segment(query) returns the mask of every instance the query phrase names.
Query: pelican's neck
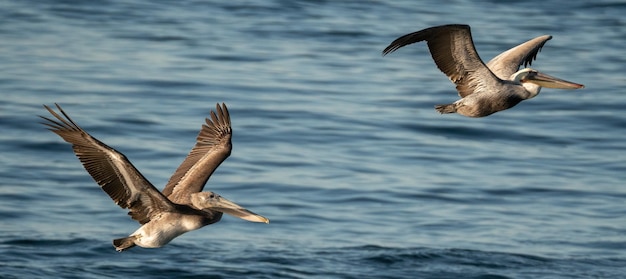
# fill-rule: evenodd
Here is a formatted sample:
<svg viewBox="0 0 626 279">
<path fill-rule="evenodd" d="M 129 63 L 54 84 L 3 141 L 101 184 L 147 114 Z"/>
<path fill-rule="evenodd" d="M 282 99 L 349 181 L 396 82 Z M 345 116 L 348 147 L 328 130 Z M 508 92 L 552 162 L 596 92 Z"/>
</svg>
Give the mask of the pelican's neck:
<svg viewBox="0 0 626 279">
<path fill-rule="evenodd" d="M 529 82 L 523 82 L 522 85 L 529 95 L 527 99 L 533 98 L 539 94 L 542 87 L 536 84 Z"/>
</svg>

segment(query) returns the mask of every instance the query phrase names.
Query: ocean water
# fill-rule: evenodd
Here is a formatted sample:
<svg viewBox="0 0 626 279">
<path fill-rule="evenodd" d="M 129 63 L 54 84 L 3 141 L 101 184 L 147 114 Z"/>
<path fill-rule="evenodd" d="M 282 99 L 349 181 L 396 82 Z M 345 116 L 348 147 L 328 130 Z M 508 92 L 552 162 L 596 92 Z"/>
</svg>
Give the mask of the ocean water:
<svg viewBox="0 0 626 279">
<path fill-rule="evenodd" d="M 626 76 L 626 20 L 626 3 L 617 1 L 390 1 L 0 1 L 0 278 L 552 278 L 626 278 L 626 268 Z M 132 233 L 138 226 L 101 191 L 74 156 L 69 145 L 41 125 L 38 116 L 47 114 L 42 105 L 57 103 L 91 135 L 124 153 L 153 184 L 161 189 L 193 145 L 200 126 L 218 101 L 229 105 L 234 132 L 232 154 L 213 175 L 206 187 L 272 220 L 270 224 L 252 223 L 226 216 L 219 223 L 186 234 L 160 249 L 134 248 L 122 253 L 115 252 L 110 240 Z M 425 44 L 414 44 L 382 58 L 380 51 L 398 36 L 431 26 L 452 23 L 470 24 L 477 49 L 484 61 L 532 37 L 553 34 L 532 67 L 558 77 L 585 84 L 586 89 L 571 91 L 544 89 L 540 95 L 509 110 L 479 119 L 435 113 L 433 105 L 457 100 L 455 88 L 434 65 Z"/>
</svg>

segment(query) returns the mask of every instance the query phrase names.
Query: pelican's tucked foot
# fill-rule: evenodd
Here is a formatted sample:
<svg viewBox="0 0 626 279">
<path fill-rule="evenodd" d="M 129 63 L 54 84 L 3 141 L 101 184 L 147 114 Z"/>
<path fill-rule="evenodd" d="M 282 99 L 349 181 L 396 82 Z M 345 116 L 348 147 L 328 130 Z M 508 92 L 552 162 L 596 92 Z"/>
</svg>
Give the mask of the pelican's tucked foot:
<svg viewBox="0 0 626 279">
<path fill-rule="evenodd" d="M 445 105 L 436 105 L 435 108 L 440 114 L 456 113 L 456 105 L 454 104 L 447 104 Z"/>
<path fill-rule="evenodd" d="M 113 244 L 116 248 L 116 251 L 121 252 L 131 248 L 135 246 L 134 240 L 136 239 L 136 236 L 130 236 L 128 237 L 116 239 L 113 240 Z"/>
</svg>

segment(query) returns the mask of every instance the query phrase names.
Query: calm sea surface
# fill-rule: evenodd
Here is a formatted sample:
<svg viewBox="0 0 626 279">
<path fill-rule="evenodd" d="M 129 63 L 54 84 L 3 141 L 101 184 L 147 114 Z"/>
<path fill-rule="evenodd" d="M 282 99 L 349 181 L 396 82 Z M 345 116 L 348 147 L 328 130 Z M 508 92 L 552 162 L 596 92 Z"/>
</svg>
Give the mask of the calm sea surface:
<svg viewBox="0 0 626 279">
<path fill-rule="evenodd" d="M 0 1 L 0 278 L 532 278 L 626 278 L 626 51 L 626 3 L 621 1 L 134 1 Z M 69 145 L 41 125 L 38 116 L 47 114 L 42 105 L 57 103 L 93 136 L 123 152 L 151 182 L 161 189 L 193 145 L 202 122 L 219 101 L 229 105 L 234 131 L 232 156 L 214 173 L 206 187 L 271 219 L 270 225 L 248 222 L 227 216 L 219 223 L 181 236 L 163 248 L 115 252 L 110 240 L 132 233 L 138 226 L 94 182 L 75 157 Z M 553 35 L 532 66 L 554 76 L 585 84 L 586 89 L 573 91 L 546 89 L 536 98 L 486 118 L 473 119 L 455 115 L 439 115 L 432 106 L 457 100 L 453 84 L 435 67 L 425 44 L 415 44 L 382 58 L 380 51 L 398 36 L 431 26 L 452 23 L 471 24 L 475 44 L 484 61 L 526 40 L 545 34 Z"/>
</svg>

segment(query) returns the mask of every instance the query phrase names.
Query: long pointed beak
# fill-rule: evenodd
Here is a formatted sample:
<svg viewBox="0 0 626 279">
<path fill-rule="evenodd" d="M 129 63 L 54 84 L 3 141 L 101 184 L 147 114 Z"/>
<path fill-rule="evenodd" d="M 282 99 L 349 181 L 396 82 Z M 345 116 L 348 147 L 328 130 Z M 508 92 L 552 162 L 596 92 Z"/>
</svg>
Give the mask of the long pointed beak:
<svg viewBox="0 0 626 279">
<path fill-rule="evenodd" d="M 536 74 L 530 75 L 523 81 L 533 83 L 543 87 L 549 88 L 566 89 L 577 89 L 584 88 L 584 85 L 564 80 L 542 73 L 538 72 Z"/>
<path fill-rule="evenodd" d="M 248 210 L 240 206 L 235 203 L 220 196 L 218 200 L 215 203 L 210 209 L 213 210 L 218 211 L 249 221 L 254 222 L 258 222 L 269 223 L 269 219 Z"/>
</svg>

